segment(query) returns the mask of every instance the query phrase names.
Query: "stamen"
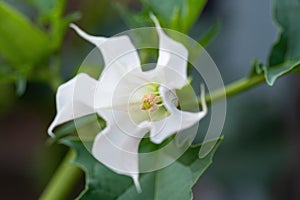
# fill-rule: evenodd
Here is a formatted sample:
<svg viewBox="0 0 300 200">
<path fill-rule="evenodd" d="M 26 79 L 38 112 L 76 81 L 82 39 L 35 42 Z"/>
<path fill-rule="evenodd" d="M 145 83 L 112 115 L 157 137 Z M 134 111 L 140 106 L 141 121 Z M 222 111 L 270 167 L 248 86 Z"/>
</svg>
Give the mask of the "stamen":
<svg viewBox="0 0 300 200">
<path fill-rule="evenodd" d="M 158 96 L 156 92 L 154 94 L 152 91 L 152 93 L 144 95 L 142 99 L 142 103 L 143 102 L 140 108 L 143 110 L 146 110 L 150 112 L 155 112 L 162 104 L 162 100 L 160 96 Z"/>
</svg>

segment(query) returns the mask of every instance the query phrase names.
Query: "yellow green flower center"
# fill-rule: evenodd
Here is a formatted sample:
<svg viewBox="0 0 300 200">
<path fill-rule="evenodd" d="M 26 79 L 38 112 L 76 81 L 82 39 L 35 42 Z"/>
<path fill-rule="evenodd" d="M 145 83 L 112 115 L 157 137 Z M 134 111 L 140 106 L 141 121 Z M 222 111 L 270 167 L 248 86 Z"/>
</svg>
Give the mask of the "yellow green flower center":
<svg viewBox="0 0 300 200">
<path fill-rule="evenodd" d="M 159 106 L 163 105 L 162 104 L 162 100 L 160 96 L 152 92 L 151 93 L 144 95 L 142 99 L 141 110 L 146 110 L 150 112 L 156 112 L 154 111 L 158 110 Z"/>
</svg>

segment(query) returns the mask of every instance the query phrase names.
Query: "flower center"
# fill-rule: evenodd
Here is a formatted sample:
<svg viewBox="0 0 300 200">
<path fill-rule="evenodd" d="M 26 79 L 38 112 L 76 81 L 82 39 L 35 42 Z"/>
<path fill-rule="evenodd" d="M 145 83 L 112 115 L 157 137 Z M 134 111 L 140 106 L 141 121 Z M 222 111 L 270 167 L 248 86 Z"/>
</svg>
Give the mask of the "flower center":
<svg viewBox="0 0 300 200">
<path fill-rule="evenodd" d="M 142 99 L 142 103 L 140 107 L 142 111 L 143 110 L 147 110 L 149 112 L 156 112 L 154 111 L 158 110 L 159 106 L 163 105 L 162 104 L 162 100 L 160 96 L 156 93 L 151 92 L 151 93 L 144 95 Z"/>
</svg>

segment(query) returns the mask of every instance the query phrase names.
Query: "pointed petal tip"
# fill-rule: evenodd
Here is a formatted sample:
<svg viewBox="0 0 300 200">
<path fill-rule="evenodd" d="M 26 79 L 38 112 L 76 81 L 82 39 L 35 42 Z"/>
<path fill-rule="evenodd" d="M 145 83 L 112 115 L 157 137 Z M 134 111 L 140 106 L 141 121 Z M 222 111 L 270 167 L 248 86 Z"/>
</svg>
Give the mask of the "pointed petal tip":
<svg viewBox="0 0 300 200">
<path fill-rule="evenodd" d="M 161 144 L 163 140 L 159 137 L 156 137 L 154 136 L 149 139 L 151 139 L 151 143 L 152 142 L 155 144 Z"/>
<path fill-rule="evenodd" d="M 54 132 L 53 134 L 53 129 L 52 124 L 48 129 L 47 131 L 49 136 L 53 138 L 55 137 Z"/>
<path fill-rule="evenodd" d="M 200 85 L 201 95 L 201 101 L 202 111 L 205 115 L 208 111 L 207 106 L 205 98 L 205 88 L 204 84 L 202 84 Z"/>
<path fill-rule="evenodd" d="M 89 34 L 84 31 L 78 26 L 72 23 L 68 26 L 71 28 L 80 36 L 84 39 L 88 41 L 96 46 L 98 46 L 102 43 L 107 40 L 107 38 L 99 36 L 94 36 Z"/>
<path fill-rule="evenodd" d="M 69 27 L 75 31 L 80 35 L 81 35 L 83 31 L 75 24 L 73 23 L 71 23 L 70 22 Z"/>
<path fill-rule="evenodd" d="M 70 28 L 75 29 L 77 27 L 74 23 L 70 23 L 69 26 Z"/>
<path fill-rule="evenodd" d="M 82 33 L 80 32 L 84 32 L 76 25 L 77 24 L 71 23 L 70 22 L 69 27 L 74 30 L 77 34 L 81 35 Z"/>
<path fill-rule="evenodd" d="M 75 24 L 73 23 L 72 22 L 69 26 L 70 28 L 74 30 L 77 34 L 87 40 L 88 40 L 87 37 L 88 39 L 88 34 L 86 33 L 80 28 Z"/>
<path fill-rule="evenodd" d="M 151 122 L 147 121 L 143 121 L 142 123 L 138 124 L 138 128 L 141 128 L 142 129 L 151 127 Z"/>
<path fill-rule="evenodd" d="M 133 175 L 132 178 L 135 186 L 138 193 L 141 193 L 142 191 L 140 184 L 138 178 L 139 180 L 138 175 Z"/>
<path fill-rule="evenodd" d="M 157 28 L 161 28 L 160 24 L 158 20 L 155 15 L 154 15 L 151 11 L 149 15 L 151 19 L 154 23 Z"/>
<path fill-rule="evenodd" d="M 157 19 L 155 15 L 151 12 L 149 14 L 150 18 L 154 21 L 157 21 Z"/>
</svg>

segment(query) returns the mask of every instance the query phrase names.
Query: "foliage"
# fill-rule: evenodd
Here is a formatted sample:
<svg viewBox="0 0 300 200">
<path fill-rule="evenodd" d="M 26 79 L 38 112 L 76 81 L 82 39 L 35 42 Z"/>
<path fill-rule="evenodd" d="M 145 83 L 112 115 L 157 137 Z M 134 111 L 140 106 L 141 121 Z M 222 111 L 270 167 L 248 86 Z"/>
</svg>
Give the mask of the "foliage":
<svg viewBox="0 0 300 200">
<path fill-rule="evenodd" d="M 172 0 L 168 1 L 152 0 L 154 1 L 146 0 L 141 0 L 142 6 L 143 7 L 141 12 L 135 12 L 130 10 L 119 4 L 117 4 L 117 8 L 118 8 L 122 16 L 126 21 L 130 27 L 140 27 L 149 25 L 152 23 L 149 19 L 149 13 L 153 13 L 159 20 L 162 25 L 162 27 L 167 28 L 185 33 L 187 33 L 195 23 L 201 13 L 203 9 L 206 4 L 207 0 Z"/>
<path fill-rule="evenodd" d="M 255 61 L 254 67 L 257 74 L 264 73 L 266 81 L 269 85 L 273 85 L 277 78 L 292 71 L 299 70 L 300 62 L 300 27 L 299 25 L 300 15 L 299 11 L 300 7 L 300 2 L 297 0 L 284 0 L 286 1 L 278 0 L 274 0 L 274 20 L 276 21 L 280 31 L 280 34 L 278 39 L 271 50 L 267 67 Z"/>
<path fill-rule="evenodd" d="M 69 23 L 79 18 L 78 12 L 65 16 L 66 0 L 27 0 L 37 12 L 33 20 L 16 9 L 3 1 L 0 2 L 0 84 L 13 83 L 17 85 L 17 93 L 22 94 L 25 90 L 27 80 L 35 80 L 45 82 L 55 89 L 61 83 L 60 64 L 61 59 L 59 55 L 62 46 L 63 38 L 67 30 Z M 77 156 L 74 162 L 86 172 L 86 188 L 79 198 L 84 199 L 186 199 L 192 199 L 191 188 L 212 162 L 213 157 L 222 139 L 219 139 L 213 150 L 204 158 L 198 158 L 199 146 L 190 148 L 175 162 L 166 168 L 149 173 L 142 174 L 140 180 L 143 192 L 137 193 L 131 178 L 117 174 L 95 160 L 80 141 L 66 136 L 75 129 L 74 123 L 69 123 L 61 129 L 54 141 L 60 139 L 63 143 L 76 150 Z M 272 86 L 280 76 L 293 72 L 300 72 L 300 28 L 299 24 L 300 16 L 300 0 L 274 0 L 274 19 L 280 31 L 279 37 L 271 49 L 268 61 L 265 65 L 255 60 L 249 80 L 253 77 L 264 76 L 267 83 Z M 164 28 L 170 28 L 187 34 L 202 12 L 208 0 L 171 0 L 167 1 L 157 0 L 141 0 L 142 8 L 139 12 L 133 11 L 119 4 L 116 6 L 122 17 L 131 28 L 151 25 L 149 18 L 149 13 L 155 14 Z M 219 25 L 217 22 L 198 43 L 205 46 L 212 40 L 219 30 Z M 143 145 L 160 148 L 147 141 Z M 82 123 L 90 119 L 84 118 Z M 240 92 L 237 88 L 233 90 Z"/>
<path fill-rule="evenodd" d="M 191 188 L 212 162 L 213 156 L 222 139 L 219 139 L 213 150 L 203 158 L 198 158 L 198 153 L 201 146 L 190 147 L 179 159 L 167 167 L 157 171 L 141 174 L 140 181 L 142 189 L 142 193 L 137 193 L 136 189 L 130 177 L 119 175 L 113 172 L 105 166 L 97 161 L 93 157 L 86 149 L 80 140 L 69 138 L 63 139 L 63 143 L 75 149 L 77 153 L 77 156 L 74 162 L 84 170 L 86 174 L 86 190 L 80 195 L 79 199 L 86 199 L 90 200 L 97 199 L 108 199 L 106 200 L 115 199 L 155 199 L 159 200 L 172 199 L 192 199 L 192 195 Z M 152 145 L 151 149 L 154 145 L 149 143 L 143 143 L 147 145 Z"/>
<path fill-rule="evenodd" d="M 63 37 L 69 23 L 79 17 L 75 14 L 65 17 L 63 16 L 65 1 L 54 0 L 50 1 L 36 0 L 31 0 L 32 5 L 38 10 L 38 21 L 34 23 L 34 22 L 17 10 L 4 2 L 0 2 L 0 52 L 2 60 L 0 73 L 1 83 L 9 83 L 13 82 L 17 83 L 19 94 L 24 92 L 27 79 L 43 81 L 48 83 L 55 89 L 60 82 L 60 79 L 58 59 L 56 55 L 61 47 Z"/>
</svg>

